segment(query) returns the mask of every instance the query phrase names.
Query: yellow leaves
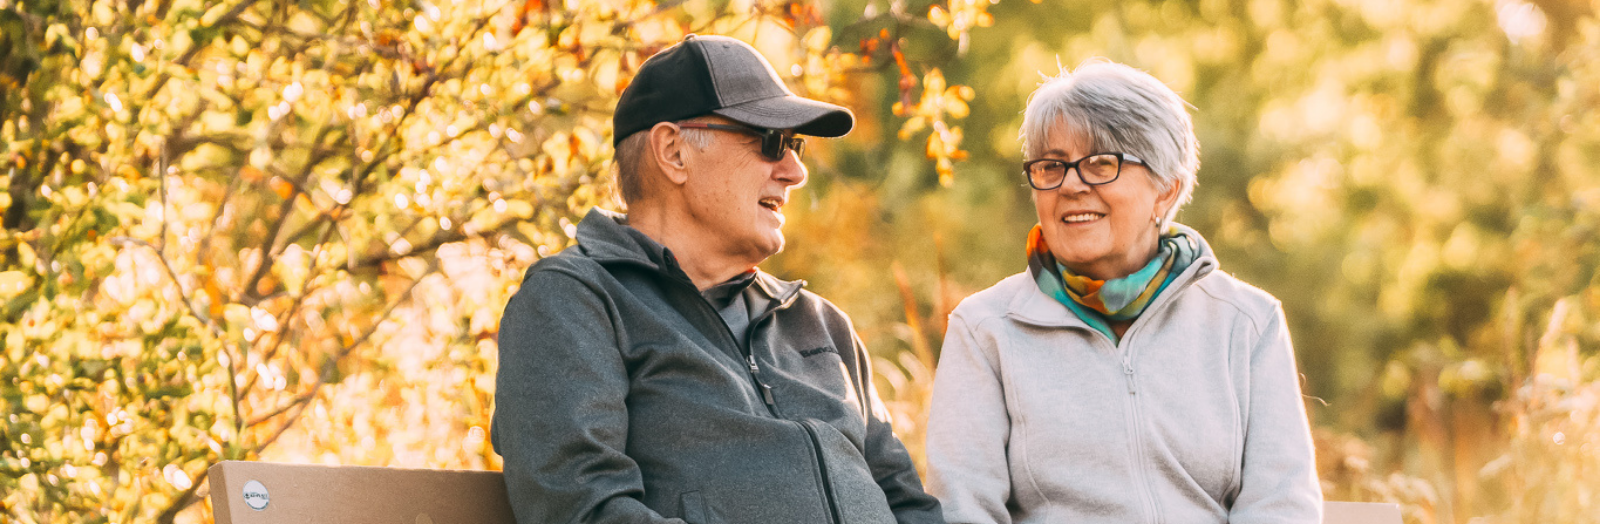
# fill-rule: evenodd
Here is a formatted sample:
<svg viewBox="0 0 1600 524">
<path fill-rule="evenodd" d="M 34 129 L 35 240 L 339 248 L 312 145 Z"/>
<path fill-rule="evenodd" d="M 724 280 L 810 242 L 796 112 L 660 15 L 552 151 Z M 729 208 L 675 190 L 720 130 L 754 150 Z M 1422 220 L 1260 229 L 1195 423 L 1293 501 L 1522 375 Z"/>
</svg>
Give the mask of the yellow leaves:
<svg viewBox="0 0 1600 524">
<path fill-rule="evenodd" d="M 506 204 L 505 213 L 509 215 L 524 219 L 532 218 L 534 211 L 534 205 L 524 200 L 517 200 L 503 200 Z"/>
<path fill-rule="evenodd" d="M 49 409 L 50 405 L 49 398 L 42 394 L 30 395 L 24 399 L 24 405 L 30 412 L 37 413 L 44 413 Z"/>
<path fill-rule="evenodd" d="M 941 71 L 935 67 L 923 77 L 924 90 L 916 106 L 908 108 L 901 103 L 895 103 L 896 114 L 910 115 L 897 134 L 903 140 L 907 140 L 925 128 L 931 127 L 933 131 L 928 138 L 925 150 L 927 157 L 934 160 L 941 185 L 948 187 L 953 183 L 954 171 L 954 162 L 967 158 L 968 153 L 960 148 L 963 137 L 961 127 L 949 125 L 946 118 L 955 119 L 965 118 L 970 111 L 967 101 L 975 98 L 975 91 L 969 86 L 960 85 L 947 87 Z"/>
<path fill-rule="evenodd" d="M 1556 302 L 1548 319 L 1546 325 L 1535 349 L 1533 373 L 1553 379 L 1563 384 L 1575 384 L 1581 382 L 1583 375 L 1583 370 L 1579 361 L 1580 351 L 1576 334 L 1581 331 L 1581 314 L 1573 297 L 1564 297 Z"/>
<path fill-rule="evenodd" d="M 278 263 L 273 266 L 273 270 L 288 292 L 293 295 L 299 295 L 304 291 L 306 282 L 310 274 L 310 267 L 312 262 L 308 253 L 299 244 L 290 244 L 279 258 Z"/>
<path fill-rule="evenodd" d="M 0 299 L 12 299 L 28 289 L 34 282 L 26 273 L 18 272 L 0 272 Z"/>
<path fill-rule="evenodd" d="M 38 261 L 36 252 L 29 242 L 24 241 L 17 244 L 19 266 L 27 268 L 32 268 L 36 266 Z"/>
<path fill-rule="evenodd" d="M 251 312 L 249 307 L 241 304 L 227 304 L 224 308 L 223 318 L 231 325 L 238 325 L 242 326 L 250 322 L 251 318 Z"/>
<path fill-rule="evenodd" d="M 993 25 L 994 19 L 987 9 L 991 2 L 987 0 L 950 0 L 948 12 L 943 6 L 935 4 L 929 8 L 928 20 L 938 27 L 945 29 L 948 36 L 954 40 L 962 40 L 973 27 L 988 27 Z"/>
<path fill-rule="evenodd" d="M 603 89 L 609 89 L 613 94 L 618 95 L 628 86 L 628 80 L 620 71 L 620 57 L 614 54 L 608 53 L 597 57 L 597 62 L 592 69 L 592 76 L 596 85 Z"/>
<path fill-rule="evenodd" d="M 218 3 L 213 5 L 203 13 L 198 22 L 206 26 L 211 26 L 217 23 L 227 12 L 231 10 L 233 6 L 226 3 Z"/>
<path fill-rule="evenodd" d="M 829 27 L 824 26 L 814 28 L 806 33 L 802 40 L 804 48 L 808 51 L 814 53 L 822 53 L 826 51 L 831 44 L 833 36 L 832 30 Z"/>
<path fill-rule="evenodd" d="M 186 490 L 192 487 L 193 483 L 191 478 L 185 471 L 174 464 L 167 464 L 162 471 L 162 477 L 177 490 Z"/>
</svg>

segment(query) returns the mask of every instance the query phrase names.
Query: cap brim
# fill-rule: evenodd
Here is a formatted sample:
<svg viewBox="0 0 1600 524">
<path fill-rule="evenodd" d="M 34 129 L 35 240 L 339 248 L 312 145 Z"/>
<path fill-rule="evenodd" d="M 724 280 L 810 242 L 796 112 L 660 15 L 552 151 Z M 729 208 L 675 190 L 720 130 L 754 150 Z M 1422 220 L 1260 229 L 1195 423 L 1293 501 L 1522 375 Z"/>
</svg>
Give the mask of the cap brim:
<svg viewBox="0 0 1600 524">
<path fill-rule="evenodd" d="M 845 107 L 791 95 L 763 99 L 715 110 L 714 113 L 744 124 L 770 129 L 792 129 L 798 134 L 822 137 L 837 137 L 845 135 L 854 127 L 854 115 Z"/>
</svg>

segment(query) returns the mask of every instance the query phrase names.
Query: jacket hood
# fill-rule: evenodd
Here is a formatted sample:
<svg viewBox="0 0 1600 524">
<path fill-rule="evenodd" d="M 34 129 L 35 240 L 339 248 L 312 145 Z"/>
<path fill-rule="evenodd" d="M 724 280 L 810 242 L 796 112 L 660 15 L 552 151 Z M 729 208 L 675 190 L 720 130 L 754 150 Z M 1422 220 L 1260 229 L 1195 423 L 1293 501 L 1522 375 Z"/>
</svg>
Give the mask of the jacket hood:
<svg viewBox="0 0 1600 524">
<path fill-rule="evenodd" d="M 669 277 L 690 280 L 678 265 L 675 255 L 670 250 L 654 239 L 627 224 L 627 215 L 594 206 L 576 227 L 577 248 L 586 256 L 603 265 L 622 263 L 635 264 L 663 274 Z M 782 280 L 758 269 L 755 282 L 751 284 L 776 301 L 786 303 L 796 295 L 805 284 L 803 280 L 790 281 Z"/>
<path fill-rule="evenodd" d="M 1008 308 L 1008 315 L 1019 321 L 1044 327 L 1069 326 L 1080 326 L 1088 330 L 1088 325 L 1078 318 L 1074 313 L 1040 290 L 1030 278 L 1024 278 L 1032 292 L 1017 293 Z M 1154 311 L 1170 301 L 1174 295 L 1218 268 L 1219 264 L 1208 242 L 1193 228 L 1174 222 L 1171 226 L 1196 241 L 1196 260 L 1178 276 L 1171 285 L 1158 296 L 1145 312 Z"/>
</svg>

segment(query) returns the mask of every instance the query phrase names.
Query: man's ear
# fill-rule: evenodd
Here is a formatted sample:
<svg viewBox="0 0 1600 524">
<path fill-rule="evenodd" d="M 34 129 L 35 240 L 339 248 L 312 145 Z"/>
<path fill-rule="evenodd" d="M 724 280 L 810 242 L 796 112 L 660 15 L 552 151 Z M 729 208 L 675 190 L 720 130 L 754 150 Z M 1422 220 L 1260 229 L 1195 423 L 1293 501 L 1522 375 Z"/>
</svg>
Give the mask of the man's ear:
<svg viewBox="0 0 1600 524">
<path fill-rule="evenodd" d="M 688 177 L 685 154 L 686 144 L 682 131 L 677 125 L 669 122 L 662 122 L 654 125 L 649 131 L 649 154 L 667 180 L 674 184 L 680 185 L 686 182 Z"/>
</svg>

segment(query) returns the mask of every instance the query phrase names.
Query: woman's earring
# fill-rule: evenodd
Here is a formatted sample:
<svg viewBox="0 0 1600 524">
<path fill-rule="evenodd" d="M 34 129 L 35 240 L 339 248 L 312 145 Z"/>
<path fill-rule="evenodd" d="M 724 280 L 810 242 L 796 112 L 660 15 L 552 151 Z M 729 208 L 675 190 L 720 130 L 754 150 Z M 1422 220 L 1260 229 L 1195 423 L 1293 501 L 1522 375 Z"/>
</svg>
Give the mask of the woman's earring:
<svg viewBox="0 0 1600 524">
<path fill-rule="evenodd" d="M 1159 215 L 1152 215 L 1152 223 L 1155 224 L 1159 225 L 1160 223 L 1160 219 Z"/>
</svg>

